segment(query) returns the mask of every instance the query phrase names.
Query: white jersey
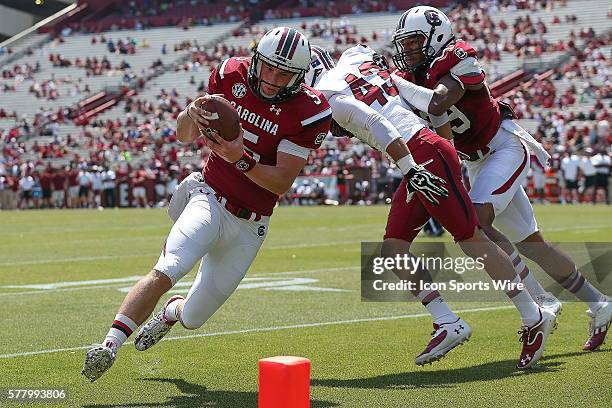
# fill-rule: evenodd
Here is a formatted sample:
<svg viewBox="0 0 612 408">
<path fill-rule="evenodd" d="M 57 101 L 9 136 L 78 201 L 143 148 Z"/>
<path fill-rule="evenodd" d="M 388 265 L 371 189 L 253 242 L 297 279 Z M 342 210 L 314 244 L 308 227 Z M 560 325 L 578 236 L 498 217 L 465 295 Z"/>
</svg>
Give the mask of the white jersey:
<svg viewBox="0 0 612 408">
<path fill-rule="evenodd" d="M 404 105 L 398 92 L 390 77 L 390 71 L 379 61 L 376 52 L 367 46 L 359 45 L 348 49 L 341 56 L 336 66 L 324 74 L 315 88 L 324 94 L 332 107 L 333 119 L 340 125 L 361 140 L 375 148 L 384 152 L 389 143 L 398 137 L 402 137 L 406 142 L 415 134 L 427 126 L 426 122 L 420 118 Z M 387 128 L 386 132 L 375 126 L 374 121 L 386 122 Z M 389 124 L 396 130 L 390 136 Z"/>
</svg>

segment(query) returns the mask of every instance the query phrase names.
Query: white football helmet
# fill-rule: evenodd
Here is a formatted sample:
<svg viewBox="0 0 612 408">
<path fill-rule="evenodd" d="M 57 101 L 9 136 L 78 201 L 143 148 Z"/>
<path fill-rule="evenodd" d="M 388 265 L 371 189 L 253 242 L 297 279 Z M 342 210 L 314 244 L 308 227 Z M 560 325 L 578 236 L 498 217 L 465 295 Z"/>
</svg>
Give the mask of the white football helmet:
<svg viewBox="0 0 612 408">
<path fill-rule="evenodd" d="M 314 88 L 325 73 L 335 67 L 334 59 L 326 49 L 317 45 L 311 45 L 311 55 L 310 68 L 305 77 L 305 83 Z"/>
<path fill-rule="evenodd" d="M 399 70 L 411 72 L 424 65 L 429 63 L 447 46 L 455 40 L 450 20 L 443 12 L 436 8 L 428 6 L 417 6 L 408 10 L 401 16 L 392 40 L 397 52 L 393 57 L 393 61 Z M 406 38 L 420 35 L 426 37 L 421 49 L 404 51 L 402 43 Z M 406 58 L 417 53 L 422 53 L 426 57 L 414 65 L 410 65 Z"/>
<path fill-rule="evenodd" d="M 311 49 L 308 39 L 297 30 L 287 27 L 278 27 L 266 33 L 259 42 L 250 65 L 248 75 L 248 81 L 254 93 L 261 99 L 269 103 L 278 103 L 286 100 L 298 91 L 306 73 L 309 69 Z M 285 87 L 281 87 L 275 97 L 266 97 L 261 91 L 260 87 L 262 82 L 261 75 L 262 66 L 264 62 L 271 66 L 293 73 L 293 77 Z M 276 87 L 275 83 L 271 85 Z"/>
</svg>

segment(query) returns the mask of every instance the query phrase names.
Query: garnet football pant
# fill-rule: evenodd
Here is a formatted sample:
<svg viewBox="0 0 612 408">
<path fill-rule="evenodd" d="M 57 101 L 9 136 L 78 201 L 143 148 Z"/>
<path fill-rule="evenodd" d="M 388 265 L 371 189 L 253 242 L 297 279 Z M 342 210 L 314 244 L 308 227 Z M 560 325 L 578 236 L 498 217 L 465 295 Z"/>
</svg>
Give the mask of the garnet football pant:
<svg viewBox="0 0 612 408">
<path fill-rule="evenodd" d="M 406 203 L 407 192 L 405 178 L 394 195 L 387 223 L 385 238 L 396 238 L 411 242 L 431 216 L 435 218 L 453 235 L 455 241 L 461 241 L 471 238 L 478 223 L 477 216 L 462 182 L 461 168 L 456 151 L 450 142 L 427 129 L 423 129 L 409 140 L 407 144 L 417 164 L 424 164 L 427 170 L 446 181 L 445 185 L 449 193 L 447 198 L 437 197 L 440 203 L 436 205 L 431 203 L 419 193 L 414 194 L 410 202 Z"/>
<path fill-rule="evenodd" d="M 181 316 L 181 321 L 185 327 L 193 329 L 201 326 L 214 314 L 234 291 L 244 277 L 262 244 L 267 232 L 268 216 L 258 222 L 245 220 L 232 215 L 215 199 L 214 192 L 210 187 L 196 190 L 169 233 L 164 249 L 154 269 L 168 276 L 171 280 L 173 285 L 190 271 L 198 260 L 201 260 L 197 276 L 187 296 Z"/>
<path fill-rule="evenodd" d="M 488 147 L 492 153 L 480 160 L 471 162 L 466 161 L 471 188 L 469 194 L 473 203 L 492 203 L 495 213 L 494 225 L 512 242 L 520 242 L 538 230 L 532 207 L 522 185 L 527 176 L 530 165 L 530 157 L 526 146 L 519 138 L 509 130 L 501 126 L 495 137 L 489 142 Z"/>
</svg>

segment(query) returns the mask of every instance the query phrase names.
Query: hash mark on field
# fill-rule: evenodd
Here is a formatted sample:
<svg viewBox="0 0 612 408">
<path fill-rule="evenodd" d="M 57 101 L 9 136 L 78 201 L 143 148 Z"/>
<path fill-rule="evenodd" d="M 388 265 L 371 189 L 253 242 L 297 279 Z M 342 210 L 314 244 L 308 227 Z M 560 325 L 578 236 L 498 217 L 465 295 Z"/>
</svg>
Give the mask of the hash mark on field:
<svg viewBox="0 0 612 408">
<path fill-rule="evenodd" d="M 307 323 L 290 325 L 259 328 L 242 329 L 207 333 L 202 333 L 187 335 L 166 337 L 161 341 L 169 341 L 189 339 L 205 337 L 213 337 L 229 335 L 269 332 L 284 330 L 317 327 L 350 324 L 397 320 L 413 318 L 430 317 L 430 313 L 419 313 L 417 314 L 410 314 L 386 316 L 367 318 L 321 322 Z M 48 354 L 89 349 L 92 345 L 74 347 L 25 352 L 6 354 L 0 354 L 0 359 L 7 359 L 19 357 Z M 513 309 L 513 305 L 499 306 L 457 310 L 456 313 L 472 313 Z M 133 344 L 133 342 L 126 342 L 125 344 Z"/>
<path fill-rule="evenodd" d="M 43 284 L 12 285 L 0 286 L 0 289 L 7 288 L 36 288 L 39 290 L 0 293 L 0 297 L 16 295 L 43 294 L 62 292 L 86 290 L 99 289 L 116 289 L 124 287 L 126 283 L 120 284 L 117 283 L 104 285 L 97 285 L 97 283 L 130 282 L 136 282 L 144 276 L 133 276 L 124 278 L 95 280 L 91 281 L 74 281 Z M 305 270 L 288 271 L 264 273 L 253 273 L 248 277 L 255 278 L 275 278 L 279 276 L 284 276 L 305 274 L 326 272 L 330 273 L 353 270 L 358 270 L 359 266 L 343 267 Z M 86 285 L 90 283 L 90 286 L 72 287 L 64 287 L 69 286 Z M 181 282 L 191 285 L 192 281 Z"/>
</svg>

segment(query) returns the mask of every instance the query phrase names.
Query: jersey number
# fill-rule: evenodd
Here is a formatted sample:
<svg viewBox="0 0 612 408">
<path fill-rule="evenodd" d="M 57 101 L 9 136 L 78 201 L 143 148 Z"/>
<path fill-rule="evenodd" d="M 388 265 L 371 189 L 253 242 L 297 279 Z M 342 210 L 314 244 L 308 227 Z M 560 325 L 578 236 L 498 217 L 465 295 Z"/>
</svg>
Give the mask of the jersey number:
<svg viewBox="0 0 612 408">
<path fill-rule="evenodd" d="M 368 76 L 376 74 L 386 82 L 380 86 L 369 83 L 362 77 L 358 77 L 352 74 L 346 75 L 345 80 L 349 85 L 354 97 L 359 100 L 370 106 L 375 100 L 382 106 L 386 104 L 388 100 L 387 97 L 399 95 L 396 86 L 387 82 L 390 76 L 389 70 L 383 70 L 372 61 L 362 63 L 359 67 L 360 74 Z"/>
<path fill-rule="evenodd" d="M 452 105 L 447 112 L 452 131 L 457 134 L 461 134 L 468 130 L 471 124 L 469 120 L 459 109 Z M 425 112 L 419 111 L 420 116 L 425 120 L 429 122 L 429 115 Z"/>
<path fill-rule="evenodd" d="M 448 109 L 449 121 L 450 125 L 451 123 L 451 128 L 454 133 L 461 134 L 468 130 L 471 124 L 469 120 L 459 109 L 453 105 Z"/>
</svg>

